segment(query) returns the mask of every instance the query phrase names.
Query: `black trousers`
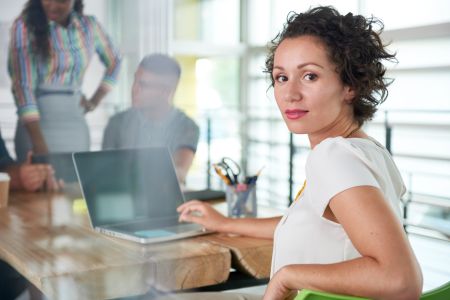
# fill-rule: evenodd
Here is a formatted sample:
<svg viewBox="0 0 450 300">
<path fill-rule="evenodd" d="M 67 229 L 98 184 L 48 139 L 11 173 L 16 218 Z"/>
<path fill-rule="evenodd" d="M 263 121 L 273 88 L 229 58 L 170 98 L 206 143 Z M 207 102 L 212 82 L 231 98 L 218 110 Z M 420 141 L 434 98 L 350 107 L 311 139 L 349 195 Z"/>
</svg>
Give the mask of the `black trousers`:
<svg viewBox="0 0 450 300">
<path fill-rule="evenodd" d="M 0 260 L 0 299 L 5 300 L 12 300 L 18 297 L 27 287 L 27 280 L 21 275 L 17 271 L 4 261 Z"/>
</svg>

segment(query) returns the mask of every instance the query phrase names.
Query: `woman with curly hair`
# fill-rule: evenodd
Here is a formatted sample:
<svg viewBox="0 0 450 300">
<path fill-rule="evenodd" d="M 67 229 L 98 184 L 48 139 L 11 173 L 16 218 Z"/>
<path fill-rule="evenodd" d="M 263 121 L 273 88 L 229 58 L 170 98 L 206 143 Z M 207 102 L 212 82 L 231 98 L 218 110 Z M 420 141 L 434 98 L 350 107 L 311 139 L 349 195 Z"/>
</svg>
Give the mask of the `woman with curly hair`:
<svg viewBox="0 0 450 300">
<path fill-rule="evenodd" d="M 395 60 L 395 56 L 388 53 L 379 36 L 383 27 L 380 21 L 353 14 L 342 15 L 330 7 L 318 7 L 301 14 L 291 13 L 284 28 L 273 41 L 266 63 L 266 71 L 270 74 L 276 102 L 288 129 L 295 134 L 307 134 L 312 148 L 306 163 L 306 181 L 284 216 L 266 219 L 233 219 L 222 216 L 208 205 L 197 201 L 188 202 L 179 207 L 180 220 L 198 223 L 211 230 L 274 239 L 271 279 L 265 292 L 264 299 L 283 299 L 292 293 L 304 288 L 378 299 L 418 299 L 422 288 L 422 277 L 420 268 L 403 229 L 400 208 L 400 199 L 405 190 L 401 176 L 388 151 L 378 142 L 363 131 L 362 125 L 374 115 L 377 106 L 386 99 L 389 82 L 385 77 L 385 69 L 382 60 Z"/>
<path fill-rule="evenodd" d="M 12 83 L 12 90 L 15 100 L 19 117 L 15 138 L 16 153 L 19 161 L 24 161 L 30 149 L 35 153 L 84 151 L 89 150 L 90 142 L 89 131 L 84 114 L 95 109 L 117 80 L 121 60 L 119 52 L 103 28 L 93 16 L 83 15 L 83 0 L 28 0 L 20 16 L 15 20 L 11 29 L 11 38 L 9 47 L 8 68 Z M 97 53 L 106 69 L 102 81 L 89 101 L 82 95 L 80 89 L 85 71 L 94 53 Z"/>
</svg>

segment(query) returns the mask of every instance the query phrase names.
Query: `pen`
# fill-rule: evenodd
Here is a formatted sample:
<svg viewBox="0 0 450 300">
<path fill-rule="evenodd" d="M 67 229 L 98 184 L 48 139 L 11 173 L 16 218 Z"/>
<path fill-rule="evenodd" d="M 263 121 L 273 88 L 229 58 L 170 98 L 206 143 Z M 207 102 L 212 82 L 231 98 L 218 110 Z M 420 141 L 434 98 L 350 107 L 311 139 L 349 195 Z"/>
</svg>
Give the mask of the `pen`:
<svg viewBox="0 0 450 300">
<path fill-rule="evenodd" d="M 236 189 L 236 192 L 240 192 L 238 194 L 238 198 L 235 203 L 232 210 L 232 214 L 236 216 L 240 216 L 241 212 L 245 210 L 246 204 L 250 195 L 250 194 L 255 187 L 256 189 L 256 182 L 258 178 L 265 166 L 264 166 L 253 176 L 247 176 L 245 179 L 245 183 L 241 185 L 243 186 L 240 190 Z"/>
<path fill-rule="evenodd" d="M 248 184 L 252 184 L 256 183 L 257 180 L 262 171 L 265 167 L 264 165 L 256 174 L 257 175 L 251 176 L 247 176 L 245 180 L 245 183 Z"/>
<path fill-rule="evenodd" d="M 226 185 L 231 185 L 231 180 L 228 175 L 223 174 L 222 170 L 215 164 L 213 164 L 214 169 L 215 171 L 223 181 Z"/>
</svg>

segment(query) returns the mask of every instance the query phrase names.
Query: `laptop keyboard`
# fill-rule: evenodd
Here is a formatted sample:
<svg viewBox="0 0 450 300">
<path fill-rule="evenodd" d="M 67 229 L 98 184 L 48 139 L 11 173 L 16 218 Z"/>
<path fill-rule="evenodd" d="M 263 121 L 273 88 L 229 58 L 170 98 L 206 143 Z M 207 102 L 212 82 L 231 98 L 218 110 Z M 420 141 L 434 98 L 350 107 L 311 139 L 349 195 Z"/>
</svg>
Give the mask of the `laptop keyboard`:
<svg viewBox="0 0 450 300">
<path fill-rule="evenodd" d="M 143 230 L 147 230 L 163 228 L 176 226 L 181 223 L 178 222 L 178 217 L 171 217 L 173 218 L 156 219 L 148 220 L 144 220 L 128 223 L 117 224 L 112 226 L 108 226 L 107 228 L 114 229 L 119 229 L 123 231 L 131 232 Z"/>
</svg>

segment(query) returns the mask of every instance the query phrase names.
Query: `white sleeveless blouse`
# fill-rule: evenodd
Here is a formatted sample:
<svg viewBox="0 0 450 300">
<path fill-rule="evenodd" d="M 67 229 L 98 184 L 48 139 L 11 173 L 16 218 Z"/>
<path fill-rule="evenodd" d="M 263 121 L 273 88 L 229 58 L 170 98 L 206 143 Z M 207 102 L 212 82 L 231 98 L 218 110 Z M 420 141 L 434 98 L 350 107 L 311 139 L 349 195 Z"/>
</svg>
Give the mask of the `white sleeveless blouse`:
<svg viewBox="0 0 450 300">
<path fill-rule="evenodd" d="M 355 248 L 341 225 L 322 217 L 329 202 L 335 195 L 349 188 L 360 186 L 372 186 L 380 189 L 392 209 L 401 221 L 400 198 L 406 190 L 400 174 L 388 151 L 374 139 L 348 138 L 337 137 L 326 139 L 316 146 L 311 152 L 306 163 L 306 188 L 298 201 L 294 202 L 280 221 L 275 231 L 272 264 L 271 276 L 283 266 L 291 264 L 326 264 L 339 262 L 352 259 L 361 256 Z"/>
</svg>

